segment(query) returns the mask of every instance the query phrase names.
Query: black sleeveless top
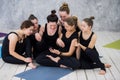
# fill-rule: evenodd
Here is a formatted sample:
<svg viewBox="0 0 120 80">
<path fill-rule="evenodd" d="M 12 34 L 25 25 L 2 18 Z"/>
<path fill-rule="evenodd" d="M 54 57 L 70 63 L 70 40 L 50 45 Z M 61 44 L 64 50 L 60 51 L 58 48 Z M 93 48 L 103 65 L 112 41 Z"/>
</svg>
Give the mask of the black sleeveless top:
<svg viewBox="0 0 120 80">
<path fill-rule="evenodd" d="M 76 28 L 76 32 L 77 32 L 81 31 L 77 25 Z"/>
<path fill-rule="evenodd" d="M 94 32 L 92 32 L 90 36 L 87 40 L 83 39 L 82 32 L 80 34 L 80 42 L 83 46 L 88 47 L 89 44 L 93 35 L 94 35 Z M 96 50 L 95 45 L 93 49 Z M 81 52 L 84 52 L 82 49 Z"/>
<path fill-rule="evenodd" d="M 35 34 L 36 33 L 32 34 L 29 36 L 28 37 L 30 40 L 31 44 L 33 47 L 34 48 L 36 43 L 38 42 L 35 37 Z M 38 33 L 41 27 L 41 25 L 39 25 L 38 28 Z"/>
<path fill-rule="evenodd" d="M 61 28 L 62 26 L 62 31 L 61 31 L 64 35 L 66 32 L 66 30 L 64 26 L 62 24 Z"/>
<path fill-rule="evenodd" d="M 49 48 L 51 47 L 57 49 L 59 47 L 56 45 L 56 41 L 59 36 L 58 32 L 59 30 L 59 26 L 57 26 L 57 29 L 54 35 L 50 36 L 49 34 L 48 36 L 47 29 L 47 24 L 45 24 L 45 30 L 43 34 L 43 38 L 45 43 L 46 43 L 48 49 Z"/>
<path fill-rule="evenodd" d="M 10 32 L 5 38 L 3 41 L 2 48 L 2 58 L 9 56 L 11 56 L 9 52 L 9 39 L 8 38 L 9 34 L 13 33 L 17 35 L 19 39 L 19 35 L 15 32 Z M 26 42 L 27 38 L 26 38 L 22 41 L 24 42 L 17 41 L 15 48 L 15 52 L 16 52 L 21 55 L 25 52 L 27 51 L 26 49 L 28 48 L 26 48 L 26 44 L 27 40 Z M 28 49 L 28 53 L 30 50 Z"/>
<path fill-rule="evenodd" d="M 72 34 L 71 35 L 68 39 L 65 34 L 66 34 L 66 32 L 64 33 L 63 34 L 62 38 L 61 38 L 65 45 L 65 47 L 64 48 L 60 47 L 59 50 L 62 52 L 68 52 L 70 48 L 71 43 L 73 39 L 78 39 L 78 33 L 76 31 Z M 72 56 L 74 56 L 75 58 L 76 53 L 75 55 L 75 51 Z"/>
</svg>

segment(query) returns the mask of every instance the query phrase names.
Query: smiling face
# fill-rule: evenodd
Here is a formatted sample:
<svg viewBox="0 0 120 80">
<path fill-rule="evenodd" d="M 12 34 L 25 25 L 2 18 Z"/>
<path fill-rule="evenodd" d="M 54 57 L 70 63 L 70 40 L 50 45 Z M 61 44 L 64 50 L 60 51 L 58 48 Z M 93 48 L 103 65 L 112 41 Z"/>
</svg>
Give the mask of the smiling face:
<svg viewBox="0 0 120 80">
<path fill-rule="evenodd" d="M 34 24 L 34 30 L 38 30 L 38 26 L 39 28 L 38 24 L 38 20 L 37 19 L 34 19 L 30 21 Z"/>
<path fill-rule="evenodd" d="M 73 26 L 68 25 L 68 23 L 66 22 L 64 22 L 65 29 L 68 31 L 70 31 L 74 29 L 75 28 L 73 24 Z"/>
<path fill-rule="evenodd" d="M 55 22 L 49 22 L 48 24 L 50 28 L 50 29 L 55 30 L 57 27 L 57 23 Z"/>
<path fill-rule="evenodd" d="M 69 13 L 68 15 L 66 11 L 59 11 L 59 15 L 61 19 L 61 21 L 65 22 L 64 21 L 65 19 L 69 17 Z"/>
<path fill-rule="evenodd" d="M 84 21 L 82 21 L 81 26 L 81 31 L 84 32 L 91 30 L 91 26 L 87 26 L 89 25 Z"/>
</svg>

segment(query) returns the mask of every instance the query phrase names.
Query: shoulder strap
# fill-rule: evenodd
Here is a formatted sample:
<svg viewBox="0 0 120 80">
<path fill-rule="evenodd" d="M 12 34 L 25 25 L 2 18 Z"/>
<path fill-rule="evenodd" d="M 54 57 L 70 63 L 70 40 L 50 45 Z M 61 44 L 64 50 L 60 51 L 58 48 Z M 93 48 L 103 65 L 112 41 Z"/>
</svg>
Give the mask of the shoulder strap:
<svg viewBox="0 0 120 80">
<path fill-rule="evenodd" d="M 48 33 L 47 32 L 47 23 L 45 24 L 45 28 L 44 32 Z"/>
<path fill-rule="evenodd" d="M 82 38 L 82 30 L 80 33 L 80 38 Z"/>
<path fill-rule="evenodd" d="M 93 31 L 92 34 L 91 34 L 89 39 L 91 40 L 92 37 L 94 33 Z"/>
<path fill-rule="evenodd" d="M 40 31 L 41 25 L 39 23 L 38 28 L 38 33 Z"/>
<path fill-rule="evenodd" d="M 10 32 L 9 34 L 13 33 L 16 34 L 19 38 L 19 35 L 15 32 Z"/>
</svg>

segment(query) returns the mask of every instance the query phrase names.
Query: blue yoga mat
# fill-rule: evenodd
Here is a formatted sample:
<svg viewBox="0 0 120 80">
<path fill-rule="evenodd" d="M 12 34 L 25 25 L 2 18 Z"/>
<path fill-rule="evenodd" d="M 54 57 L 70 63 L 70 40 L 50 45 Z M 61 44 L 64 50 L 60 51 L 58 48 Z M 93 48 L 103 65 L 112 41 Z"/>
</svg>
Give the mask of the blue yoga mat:
<svg viewBox="0 0 120 80">
<path fill-rule="evenodd" d="M 18 77 L 23 78 L 27 80 L 57 80 L 68 74 L 72 72 L 74 70 L 69 69 L 65 69 L 57 67 L 53 67 L 39 66 L 38 68 L 29 70 L 16 75 L 14 76 Z"/>
<path fill-rule="evenodd" d="M 0 47 L 0 59 L 1 57 L 1 45 Z"/>
</svg>

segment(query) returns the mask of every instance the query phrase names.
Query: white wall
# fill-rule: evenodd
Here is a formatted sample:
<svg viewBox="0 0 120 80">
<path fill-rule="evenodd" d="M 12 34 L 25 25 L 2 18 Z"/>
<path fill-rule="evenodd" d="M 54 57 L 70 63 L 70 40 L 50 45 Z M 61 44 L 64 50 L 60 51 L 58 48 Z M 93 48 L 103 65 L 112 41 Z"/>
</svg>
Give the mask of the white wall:
<svg viewBox="0 0 120 80">
<path fill-rule="evenodd" d="M 116 31 L 120 31 L 120 0 L 0 0 L 0 32 L 2 32 L 19 28 L 21 22 L 28 18 L 28 17 L 30 14 L 34 14 L 39 19 L 39 23 L 42 24 L 46 23 L 46 16 L 50 14 L 52 9 L 56 9 L 57 12 L 60 6 L 61 6 L 63 2 L 67 2 L 69 5 L 71 12 L 72 15 L 74 15 L 78 16 L 81 21 L 84 18 L 92 16 L 95 16 L 94 25 L 93 29 L 95 30 L 99 30 Z"/>
</svg>

